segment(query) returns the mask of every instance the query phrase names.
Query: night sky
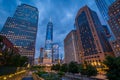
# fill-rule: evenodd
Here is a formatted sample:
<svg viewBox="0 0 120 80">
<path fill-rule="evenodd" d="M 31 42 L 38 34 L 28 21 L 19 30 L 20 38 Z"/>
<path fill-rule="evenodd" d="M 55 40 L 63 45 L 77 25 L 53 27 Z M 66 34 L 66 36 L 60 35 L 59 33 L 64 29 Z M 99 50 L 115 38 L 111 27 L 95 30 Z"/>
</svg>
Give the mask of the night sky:
<svg viewBox="0 0 120 80">
<path fill-rule="evenodd" d="M 82 6 L 87 5 L 93 10 L 97 12 L 100 19 L 103 25 L 104 23 L 104 22 L 98 10 L 94 1 L 95 0 L 0 0 L 0 30 L 1 30 L 7 18 L 8 17 L 12 17 L 16 9 L 16 7 L 22 3 L 29 4 L 29 5 L 37 7 L 39 11 L 39 18 L 38 29 L 36 43 L 36 51 L 35 58 L 39 57 L 40 51 L 40 47 L 44 47 L 45 43 L 45 39 L 47 23 L 49 22 L 50 17 L 51 17 L 53 24 L 53 38 L 54 42 L 55 42 L 59 43 L 60 47 L 60 57 L 63 56 L 64 56 L 64 45 L 63 43 L 64 39 L 69 32 L 73 29 L 74 29 L 74 25 L 75 17 L 78 11 Z"/>
</svg>

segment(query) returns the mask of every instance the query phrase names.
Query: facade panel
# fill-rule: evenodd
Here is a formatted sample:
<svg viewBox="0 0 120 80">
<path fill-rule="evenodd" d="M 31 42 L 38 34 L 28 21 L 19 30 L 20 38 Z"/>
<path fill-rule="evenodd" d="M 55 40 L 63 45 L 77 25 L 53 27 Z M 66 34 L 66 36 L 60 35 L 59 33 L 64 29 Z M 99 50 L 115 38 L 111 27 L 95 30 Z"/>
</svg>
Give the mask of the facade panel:
<svg viewBox="0 0 120 80">
<path fill-rule="evenodd" d="M 77 37 L 76 30 L 72 30 L 66 37 L 64 40 L 64 45 L 65 59 L 65 63 L 71 63 L 69 62 L 74 61 L 80 63 L 79 58 L 78 60 L 79 57 L 77 48 L 78 46 L 77 47 L 78 42 L 77 44 L 77 38 L 76 40 Z"/>
</svg>

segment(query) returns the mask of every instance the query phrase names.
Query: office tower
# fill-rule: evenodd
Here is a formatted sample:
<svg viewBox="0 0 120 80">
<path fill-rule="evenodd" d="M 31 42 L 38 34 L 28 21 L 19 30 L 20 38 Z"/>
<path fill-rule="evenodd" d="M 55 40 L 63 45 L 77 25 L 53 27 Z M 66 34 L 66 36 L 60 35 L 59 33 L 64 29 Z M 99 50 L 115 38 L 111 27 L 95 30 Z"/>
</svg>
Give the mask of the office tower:
<svg viewBox="0 0 120 80">
<path fill-rule="evenodd" d="M 51 21 L 52 20 L 50 20 L 47 25 L 46 34 L 45 45 L 44 56 L 43 61 L 43 65 L 48 65 L 46 64 L 50 65 L 49 64 L 51 65 L 52 63 L 52 50 L 53 36 L 53 25 Z"/>
<path fill-rule="evenodd" d="M 45 57 L 51 59 L 52 59 L 52 50 L 53 36 L 53 25 L 51 21 L 49 21 L 47 25 L 46 35 L 45 46 Z"/>
<path fill-rule="evenodd" d="M 23 56 L 27 56 L 29 59 L 29 63 L 32 64 L 34 59 L 35 49 L 36 33 L 37 33 L 38 17 L 38 9 L 35 7 L 25 4 L 22 4 L 18 6 L 13 17 L 8 17 L 6 23 L 5 23 L 3 28 L 0 34 L 6 36 L 14 45 L 14 46 L 19 48 L 20 52 L 21 55 Z"/>
<path fill-rule="evenodd" d="M 108 7 L 116 0 L 95 0 L 95 2 L 99 10 L 103 17 L 106 21 L 109 19 L 108 12 Z"/>
<path fill-rule="evenodd" d="M 112 37 L 108 39 L 113 40 L 114 40 L 114 36 L 109 26 L 107 21 L 108 21 L 109 18 L 108 13 L 108 7 L 116 0 L 95 0 L 95 2 L 101 14 L 105 21 L 105 23 L 106 23 L 111 34 L 109 34 L 113 36 Z"/>
<path fill-rule="evenodd" d="M 107 4 L 109 6 L 114 2 L 117 0 L 104 0 Z"/>
<path fill-rule="evenodd" d="M 109 8 L 109 14 L 110 18 L 109 18 L 108 22 L 115 36 L 116 40 L 111 43 L 113 44 L 111 44 L 115 54 L 117 57 L 120 56 L 120 0 L 116 0 Z"/>
<path fill-rule="evenodd" d="M 81 61 L 82 63 L 86 62 L 87 64 L 91 64 L 97 67 L 101 66 L 101 62 L 103 62 L 103 61 L 107 55 L 113 55 L 113 52 L 109 43 L 107 40 L 107 37 L 106 39 L 105 34 L 101 24 L 97 15 L 96 12 L 92 11 L 88 6 L 86 6 L 82 8 L 78 11 L 75 21 L 75 22 L 78 38 L 79 53 L 80 55 Z"/>
<path fill-rule="evenodd" d="M 69 33 L 68 34 L 64 40 L 64 48 L 65 56 L 64 60 L 65 58 L 65 63 L 70 63 L 72 61 L 80 62 L 78 60 L 78 55 L 77 50 L 78 52 L 77 47 L 78 47 L 77 42 L 77 37 L 76 30 L 73 30 Z"/>
<path fill-rule="evenodd" d="M 58 63 L 59 59 L 59 44 L 57 43 L 53 43 L 53 45 L 52 49 L 53 47 L 52 52 L 52 62 L 54 63 Z"/>
</svg>

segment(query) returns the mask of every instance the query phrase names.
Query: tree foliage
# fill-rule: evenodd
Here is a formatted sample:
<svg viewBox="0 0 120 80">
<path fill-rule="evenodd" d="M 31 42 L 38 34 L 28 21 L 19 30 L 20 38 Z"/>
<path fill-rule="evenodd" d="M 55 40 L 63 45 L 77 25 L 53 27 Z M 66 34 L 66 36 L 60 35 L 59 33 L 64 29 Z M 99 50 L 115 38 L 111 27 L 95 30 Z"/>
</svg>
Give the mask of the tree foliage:
<svg viewBox="0 0 120 80">
<path fill-rule="evenodd" d="M 86 72 L 87 76 L 96 76 L 97 74 L 97 69 L 95 67 L 91 65 L 87 65 Z"/>
<path fill-rule="evenodd" d="M 28 58 L 25 56 L 24 56 L 17 55 L 13 56 L 11 61 L 13 66 L 21 67 L 25 67 L 26 66 L 28 62 Z"/>
<path fill-rule="evenodd" d="M 52 70 L 59 71 L 60 69 L 60 64 L 56 64 L 52 66 L 51 69 Z"/>
<path fill-rule="evenodd" d="M 96 76 L 97 74 L 97 69 L 91 65 L 90 64 L 88 65 L 84 65 L 80 64 L 79 67 L 79 71 L 82 75 L 86 75 L 90 77 L 91 76 Z"/>
<path fill-rule="evenodd" d="M 60 66 L 60 71 L 65 72 L 69 71 L 68 70 L 68 64 L 64 63 L 66 64 L 62 64 L 61 68 Z"/>
<path fill-rule="evenodd" d="M 79 71 L 82 75 L 86 75 L 86 68 L 85 70 L 84 65 L 80 64 L 78 65 L 79 67 Z"/>
<path fill-rule="evenodd" d="M 105 71 L 107 71 L 107 76 L 109 80 L 120 80 L 120 57 L 115 58 L 115 57 L 108 56 L 107 58 L 106 56 L 106 61 L 105 59 L 104 64 L 109 68 Z"/>
<path fill-rule="evenodd" d="M 18 54 L 17 55 L 13 55 L 16 53 L 5 51 L 3 54 L 3 61 L 2 59 L 3 66 L 9 66 L 18 67 L 22 67 L 26 66 L 28 62 L 28 58 L 26 56 L 22 56 Z"/>
<path fill-rule="evenodd" d="M 78 73 L 79 71 L 78 70 L 78 66 L 77 62 L 73 62 L 73 61 L 69 63 L 69 66 L 68 71 L 74 74 L 74 73 Z"/>
<path fill-rule="evenodd" d="M 17 67 L 21 67 L 26 66 L 24 65 L 28 62 L 28 58 L 25 56 L 21 56 L 17 53 L 16 53 L 12 50 L 8 50 L 6 47 L 3 51 L 2 49 L 4 44 L 2 44 L 3 40 L 3 38 L 4 37 L 0 36 L 0 50 L 2 51 L 2 55 L 0 60 L 0 64 L 1 63 L 3 64 L 0 66 L 8 66 Z"/>
</svg>

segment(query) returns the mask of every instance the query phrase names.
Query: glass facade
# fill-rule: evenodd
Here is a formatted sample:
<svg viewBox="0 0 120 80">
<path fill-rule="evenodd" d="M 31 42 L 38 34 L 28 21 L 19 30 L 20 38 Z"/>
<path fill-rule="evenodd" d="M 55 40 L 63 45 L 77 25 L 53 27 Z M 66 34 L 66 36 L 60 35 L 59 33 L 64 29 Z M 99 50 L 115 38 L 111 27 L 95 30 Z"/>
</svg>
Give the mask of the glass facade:
<svg viewBox="0 0 120 80">
<path fill-rule="evenodd" d="M 33 23 L 37 25 L 38 21 L 38 13 L 39 15 L 37 8 L 34 7 L 29 5 L 29 6 L 25 4 L 20 4 L 22 5 L 18 6 L 13 17 L 18 19 L 25 20 L 25 21 Z"/>
<path fill-rule="evenodd" d="M 45 49 L 48 50 L 52 49 L 52 45 L 53 37 L 53 26 L 52 22 L 49 22 L 47 26 L 46 36 L 46 40 Z"/>
<path fill-rule="evenodd" d="M 90 28 L 86 15 L 87 14 L 83 11 L 78 17 L 78 23 L 80 34 L 81 39 L 83 48 L 84 50 L 84 54 L 85 52 L 84 56 L 93 55 L 91 54 L 96 54 L 97 53 L 96 46 L 94 43 L 94 39 L 91 31 Z"/>
<path fill-rule="evenodd" d="M 53 44 L 53 45 L 52 58 L 53 62 L 55 62 L 59 60 L 59 45 L 56 43 Z"/>
<path fill-rule="evenodd" d="M 52 59 L 52 49 L 53 35 L 53 26 L 52 22 L 48 22 L 47 27 L 46 34 L 45 47 L 45 52 L 46 58 L 48 58 Z"/>
<path fill-rule="evenodd" d="M 103 0 L 106 1 L 107 5 L 109 6 L 114 2 L 117 0 Z"/>
<path fill-rule="evenodd" d="M 96 67 L 97 68 L 99 68 L 101 65 L 101 62 L 104 61 L 105 57 L 108 55 L 113 55 L 113 52 L 111 47 L 105 35 L 104 29 L 103 28 L 98 17 L 96 12 L 91 10 L 88 6 L 85 6 L 79 10 L 76 17 L 75 22 L 78 38 L 78 42 L 79 46 L 78 44 L 79 48 L 78 46 L 79 51 L 78 53 L 81 59 L 78 60 L 82 63 L 87 62 L 85 63 L 90 64 Z M 99 63 L 100 65 L 98 65 Z"/>
<path fill-rule="evenodd" d="M 109 35 L 112 35 L 111 38 L 109 36 L 110 41 L 115 39 L 114 35 L 111 30 L 109 26 L 107 21 L 109 20 L 108 11 L 109 6 L 116 0 L 95 0 L 95 2 L 101 14 L 105 21 L 105 23 L 106 23 L 111 34 Z"/>
<path fill-rule="evenodd" d="M 22 5 L 18 6 L 16 11 L 13 17 L 8 17 L 8 18 L 0 34 L 6 36 L 14 45 L 14 46 L 19 48 L 21 55 L 26 56 L 30 59 L 30 62 L 33 61 L 35 52 L 35 43 L 37 30 L 38 20 L 38 12 L 37 8 L 33 7 L 29 5 L 24 4 L 20 4 Z"/>
<path fill-rule="evenodd" d="M 82 44 L 82 46 L 84 50 L 84 56 L 87 56 L 95 54 L 100 53 L 103 51 L 104 52 L 111 52 L 112 50 L 112 49 L 108 41 L 106 36 L 105 35 L 104 29 L 103 28 L 97 15 L 96 12 L 92 11 L 91 9 L 87 7 L 86 12 L 84 9 L 78 17 L 77 16 L 77 21 L 78 27 L 80 34 L 79 32 L 80 36 L 79 34 Z M 91 18 L 92 22 L 90 24 L 90 17 L 91 15 Z M 89 14 L 90 16 L 89 17 L 87 11 L 89 11 Z M 96 35 L 97 37 L 98 35 L 98 41 L 97 39 Z M 93 25 L 92 23 L 93 21 Z M 100 46 L 101 44 L 101 48 Z M 97 48 L 98 46 L 98 50 Z"/>
<path fill-rule="evenodd" d="M 99 36 L 100 43 L 104 52 L 111 52 L 112 50 L 112 49 L 107 39 L 106 34 L 104 31 L 104 29 L 100 22 L 99 17 L 98 19 L 97 13 L 91 10 L 90 9 L 91 16 L 95 26 L 95 28 L 97 32 L 98 38 Z M 101 52 L 101 51 L 100 50 L 100 52 Z"/>
<path fill-rule="evenodd" d="M 103 17 L 107 22 L 108 18 L 109 20 L 108 11 L 109 6 L 116 0 L 95 0 L 97 6 Z"/>
</svg>

